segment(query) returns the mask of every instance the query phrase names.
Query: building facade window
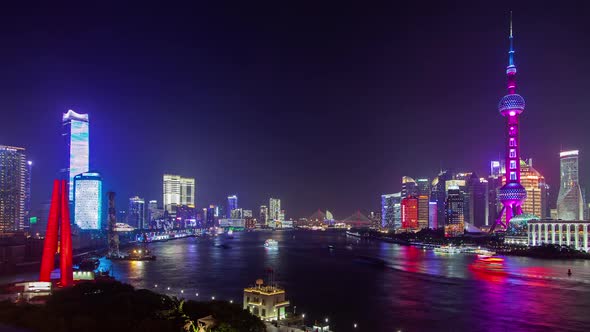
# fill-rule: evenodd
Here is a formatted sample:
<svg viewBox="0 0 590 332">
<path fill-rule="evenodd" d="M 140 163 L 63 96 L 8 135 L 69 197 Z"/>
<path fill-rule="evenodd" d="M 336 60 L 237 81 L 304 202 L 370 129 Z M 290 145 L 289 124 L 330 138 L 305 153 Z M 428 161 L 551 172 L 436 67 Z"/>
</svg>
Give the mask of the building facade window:
<svg viewBox="0 0 590 332">
<path fill-rule="evenodd" d="M 515 138 L 510 138 L 509 142 L 509 146 L 514 147 L 516 146 L 516 142 Z"/>
<path fill-rule="evenodd" d="M 516 161 L 514 160 L 510 160 L 510 169 L 516 169 Z"/>
<path fill-rule="evenodd" d="M 510 172 L 510 180 L 516 180 L 516 172 Z"/>
</svg>

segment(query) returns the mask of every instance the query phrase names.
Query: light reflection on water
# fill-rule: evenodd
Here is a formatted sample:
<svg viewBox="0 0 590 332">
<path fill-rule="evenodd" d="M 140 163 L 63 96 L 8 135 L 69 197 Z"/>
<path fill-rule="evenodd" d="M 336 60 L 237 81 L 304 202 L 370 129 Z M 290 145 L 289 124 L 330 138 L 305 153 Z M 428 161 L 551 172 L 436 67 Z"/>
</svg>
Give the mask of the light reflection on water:
<svg viewBox="0 0 590 332">
<path fill-rule="evenodd" d="M 519 331 L 538 331 L 555 330 L 584 331 L 590 322 L 590 265 L 588 261 L 558 261 L 505 256 L 504 265 L 505 274 L 491 274 L 470 268 L 477 257 L 463 254 L 445 255 L 418 248 L 350 238 L 337 232 L 270 232 L 234 233 L 234 240 L 221 236 L 214 239 L 192 238 L 152 244 L 150 248 L 157 257 L 157 261 L 143 262 L 114 262 L 112 266 L 115 276 L 138 287 L 154 289 L 154 284 L 159 284 L 158 291 L 171 295 L 195 299 L 241 299 L 241 290 L 259 278 L 268 279 L 265 270 L 273 269 L 278 283 L 287 289 L 287 297 L 297 308 L 298 313 L 304 312 L 310 320 L 328 317 L 337 332 L 352 330 L 352 323 L 357 322 L 363 331 L 390 331 L 398 329 L 405 331 Z M 386 268 L 357 262 L 357 256 L 378 257 L 386 262 Z M 267 237 L 279 241 L 279 249 L 267 249 L 263 245 Z M 566 275 L 568 267 L 574 274 L 571 278 Z M 327 249 L 329 244 L 335 245 L 334 250 Z M 104 268 L 110 263 L 103 260 Z"/>
</svg>

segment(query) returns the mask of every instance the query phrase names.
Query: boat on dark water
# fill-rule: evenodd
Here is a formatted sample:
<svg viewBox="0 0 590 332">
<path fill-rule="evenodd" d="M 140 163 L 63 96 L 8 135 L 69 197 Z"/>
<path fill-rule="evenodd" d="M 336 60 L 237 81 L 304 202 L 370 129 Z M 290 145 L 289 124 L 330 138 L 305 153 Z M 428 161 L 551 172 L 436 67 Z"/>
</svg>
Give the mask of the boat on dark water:
<svg viewBox="0 0 590 332">
<path fill-rule="evenodd" d="M 120 260 L 141 261 L 148 261 L 155 260 L 156 256 L 152 254 L 150 250 L 146 248 L 134 248 L 130 250 L 125 254 L 117 256 L 108 257 L 109 259 L 114 260 Z"/>
</svg>

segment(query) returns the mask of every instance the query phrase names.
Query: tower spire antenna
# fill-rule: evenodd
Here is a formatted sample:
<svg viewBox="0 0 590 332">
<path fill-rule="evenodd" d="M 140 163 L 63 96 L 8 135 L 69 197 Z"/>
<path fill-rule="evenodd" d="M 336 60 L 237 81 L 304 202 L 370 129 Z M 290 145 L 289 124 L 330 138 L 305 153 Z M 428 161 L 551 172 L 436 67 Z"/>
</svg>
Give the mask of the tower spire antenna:
<svg viewBox="0 0 590 332">
<path fill-rule="evenodd" d="M 510 11 L 510 33 L 509 37 L 512 38 L 513 38 L 513 32 L 512 17 L 513 13 L 512 15 L 512 11 Z"/>
<path fill-rule="evenodd" d="M 513 37 L 513 18 L 512 11 L 510 11 L 510 15 L 509 32 L 510 49 L 509 50 L 509 67 L 514 67 L 514 56 Z"/>
</svg>

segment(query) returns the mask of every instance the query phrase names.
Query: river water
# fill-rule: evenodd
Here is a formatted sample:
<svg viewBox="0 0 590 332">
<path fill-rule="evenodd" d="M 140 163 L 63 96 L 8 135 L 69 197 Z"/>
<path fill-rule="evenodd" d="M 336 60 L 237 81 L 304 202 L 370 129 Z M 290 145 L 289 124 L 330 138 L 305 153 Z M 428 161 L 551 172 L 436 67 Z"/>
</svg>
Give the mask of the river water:
<svg viewBox="0 0 590 332">
<path fill-rule="evenodd" d="M 590 331 L 590 261 L 576 260 L 547 260 L 518 257 L 504 257 L 504 274 L 489 273 L 472 268 L 476 257 L 464 254 L 439 254 L 434 251 L 376 241 L 348 237 L 340 232 L 288 231 L 236 233 L 233 240 L 223 235 L 216 238 L 190 238 L 150 244 L 150 248 L 157 257 L 155 261 L 139 262 L 102 260 L 101 268 L 110 268 L 117 279 L 135 286 L 190 299 L 208 300 L 213 297 L 242 303 L 242 289 L 253 284 L 257 278 L 268 279 L 267 270 L 272 269 L 277 283 L 287 291 L 287 297 L 298 314 L 304 313 L 308 324 L 327 318 L 334 331 Z M 279 249 L 267 249 L 262 245 L 268 237 L 279 241 Z M 372 264 L 370 259 L 359 259 L 359 256 L 380 258 L 386 262 L 385 267 Z M 574 274 L 570 277 L 566 274 L 569 267 Z"/>
</svg>

